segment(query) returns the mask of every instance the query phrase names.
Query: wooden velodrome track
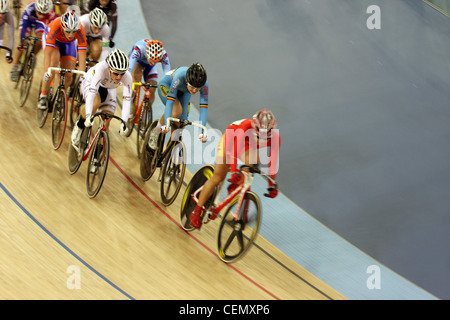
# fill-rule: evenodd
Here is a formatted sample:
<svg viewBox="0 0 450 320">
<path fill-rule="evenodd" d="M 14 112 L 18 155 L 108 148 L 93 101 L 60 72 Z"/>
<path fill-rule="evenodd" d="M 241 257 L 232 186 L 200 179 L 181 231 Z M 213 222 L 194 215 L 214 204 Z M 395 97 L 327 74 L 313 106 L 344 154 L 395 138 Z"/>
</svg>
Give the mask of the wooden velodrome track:
<svg viewBox="0 0 450 320">
<path fill-rule="evenodd" d="M 164 207 L 159 200 L 159 186 L 154 178 L 144 183 L 140 177 L 135 147 L 135 133 L 129 139 L 118 135 L 118 123 L 113 123 L 110 130 L 111 148 L 111 160 L 103 187 L 96 199 L 88 199 L 85 187 L 86 163 L 72 177 L 67 170 L 67 152 L 71 130 L 67 131 L 63 146 L 55 152 L 51 145 L 50 121 L 42 128 L 37 127 L 35 107 L 42 70 L 43 56 L 40 52 L 32 88 L 27 102 L 23 108 L 17 106 L 18 92 L 9 78 L 10 65 L 6 64 L 3 50 L 0 54 L 1 77 L 0 96 L 1 119 L 0 123 L 1 151 L 0 176 L 0 299 L 253 299 L 258 300 L 347 299 L 315 277 L 261 237 L 245 258 L 231 265 L 221 262 L 216 255 L 215 240 L 218 223 L 213 222 L 199 232 L 187 233 L 179 226 L 178 219 L 180 198 L 170 207 Z M 72 288 L 68 285 L 75 274 L 79 274 L 79 288 Z M 72 273 L 74 267 L 79 269 L 79 273 Z M 187 172 L 186 182 L 192 175 Z"/>
</svg>

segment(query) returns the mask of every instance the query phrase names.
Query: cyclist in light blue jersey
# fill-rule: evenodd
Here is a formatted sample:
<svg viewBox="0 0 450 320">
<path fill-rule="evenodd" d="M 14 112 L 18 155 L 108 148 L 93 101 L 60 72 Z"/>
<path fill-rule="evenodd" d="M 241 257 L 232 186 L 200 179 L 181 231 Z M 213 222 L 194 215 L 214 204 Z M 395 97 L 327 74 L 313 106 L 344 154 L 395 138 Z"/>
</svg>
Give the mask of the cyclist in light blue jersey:
<svg viewBox="0 0 450 320">
<path fill-rule="evenodd" d="M 184 120 L 188 120 L 190 102 L 191 96 L 200 91 L 200 102 L 199 106 L 200 112 L 200 121 L 203 126 L 206 126 L 207 120 L 207 114 L 209 99 L 209 89 L 205 67 L 198 63 L 194 63 L 189 67 L 183 66 L 166 73 L 160 80 L 158 84 L 158 93 L 161 100 L 165 106 L 164 113 L 158 122 L 157 126 L 151 133 L 149 141 L 149 145 L 151 149 L 156 149 L 159 132 L 166 133 L 171 129 L 166 127 L 168 117 L 178 118 Z M 207 136 L 200 133 L 200 138 L 203 142 L 207 142 Z"/>
</svg>

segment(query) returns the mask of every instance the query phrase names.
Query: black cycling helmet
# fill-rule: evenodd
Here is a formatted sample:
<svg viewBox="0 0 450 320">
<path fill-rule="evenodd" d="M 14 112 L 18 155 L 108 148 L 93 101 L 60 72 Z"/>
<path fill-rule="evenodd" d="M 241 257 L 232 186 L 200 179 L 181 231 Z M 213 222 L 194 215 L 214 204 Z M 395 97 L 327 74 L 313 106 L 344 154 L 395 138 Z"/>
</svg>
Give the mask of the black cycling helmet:
<svg viewBox="0 0 450 320">
<path fill-rule="evenodd" d="M 199 63 L 193 63 L 188 69 L 186 73 L 186 79 L 187 83 L 196 88 L 200 88 L 204 86 L 207 80 L 207 76 L 205 68 Z"/>
</svg>

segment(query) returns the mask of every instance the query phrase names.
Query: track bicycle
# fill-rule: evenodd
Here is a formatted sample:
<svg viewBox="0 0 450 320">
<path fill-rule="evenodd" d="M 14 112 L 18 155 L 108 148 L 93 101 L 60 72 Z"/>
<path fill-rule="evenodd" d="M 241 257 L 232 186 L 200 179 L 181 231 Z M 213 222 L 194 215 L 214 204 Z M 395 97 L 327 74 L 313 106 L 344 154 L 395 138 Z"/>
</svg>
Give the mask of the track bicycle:
<svg viewBox="0 0 450 320">
<path fill-rule="evenodd" d="M 244 164 L 239 169 L 244 181 L 233 189 L 229 189 L 229 193 L 222 201 L 220 198 L 223 182 L 215 188 L 214 192 L 205 204 L 205 211 L 202 217 L 202 226 L 213 220 L 225 209 L 218 229 L 217 238 L 217 242 L 218 254 L 221 260 L 227 263 L 231 263 L 243 257 L 253 244 L 258 234 L 261 223 L 262 215 L 262 208 L 258 195 L 250 190 L 253 179 L 255 174 L 261 174 L 258 165 L 249 166 Z M 180 222 L 184 230 L 191 231 L 195 229 L 190 223 L 190 216 L 198 202 L 198 196 L 202 189 L 205 182 L 211 178 L 214 172 L 214 167 L 211 165 L 205 165 L 198 170 L 192 178 L 185 191 L 182 201 L 180 212 Z M 276 186 L 276 182 L 269 176 L 264 176 L 268 179 Z"/>
<path fill-rule="evenodd" d="M 19 78 L 16 84 L 15 88 L 19 88 L 19 107 L 23 107 L 28 98 L 33 79 L 34 73 L 37 57 L 35 51 L 37 41 L 43 41 L 39 38 L 34 36 L 28 36 L 23 40 L 27 40 L 27 44 L 21 56 L 19 70 Z"/>
<path fill-rule="evenodd" d="M 152 108 L 152 104 L 150 100 L 150 88 L 156 88 L 157 85 L 148 83 L 134 82 L 132 89 L 134 92 L 137 88 L 137 92 L 135 100 L 135 113 L 134 118 L 130 118 L 127 123 L 127 126 L 129 130 L 128 136 L 130 135 L 134 127 L 136 127 L 137 138 L 136 142 L 138 158 L 141 158 L 141 152 L 146 130 L 149 127 L 153 120 Z M 143 88 L 145 92 L 144 97 L 139 104 L 140 98 L 141 88 Z"/>
<path fill-rule="evenodd" d="M 60 82 L 56 90 L 53 104 L 52 123 L 51 130 L 52 128 L 52 143 L 55 150 L 59 149 L 62 143 L 64 138 L 67 125 L 68 102 L 66 90 L 65 85 L 65 77 L 66 73 L 71 73 L 84 75 L 85 73 L 81 71 L 73 69 L 67 69 L 61 68 L 52 67 L 48 68 L 48 74 L 54 71 L 60 73 Z"/>
<path fill-rule="evenodd" d="M 171 133 L 170 141 L 164 147 L 165 138 L 165 134 L 159 133 L 157 147 L 154 151 L 148 145 L 152 130 L 156 127 L 159 120 L 155 120 L 146 131 L 141 153 L 140 166 L 141 176 L 145 182 L 150 179 L 157 167 L 161 167 L 160 174 L 158 179 L 161 183 L 160 188 L 161 199 L 164 205 L 168 206 L 172 204 L 176 198 L 182 186 L 186 167 L 186 145 L 181 141 L 182 129 L 189 125 L 193 125 L 203 129 L 205 134 L 207 133 L 207 128 L 200 124 L 185 120 L 170 117 L 166 120 L 168 125 L 173 122 L 178 122 L 178 129 Z"/>
<path fill-rule="evenodd" d="M 72 143 L 70 143 L 68 153 L 68 168 L 71 175 L 75 174 L 81 166 L 82 162 L 89 158 L 87 169 L 86 182 L 87 193 L 90 198 L 94 198 L 99 192 L 105 179 L 106 173 L 108 167 L 110 151 L 110 142 L 108 132 L 106 128 L 106 120 L 114 118 L 124 123 L 120 117 L 109 113 L 98 112 L 91 117 L 100 119 L 99 125 L 91 141 L 92 127 L 84 128 L 81 134 L 80 145 L 75 147 Z"/>
<path fill-rule="evenodd" d="M 12 51 L 9 47 L 0 45 L 0 49 L 3 49 L 11 53 L 9 54 L 12 54 Z"/>
<path fill-rule="evenodd" d="M 69 117 L 69 128 L 73 128 L 78 117 L 80 113 L 81 107 L 84 102 L 82 93 L 81 88 L 80 75 L 77 75 L 73 80 L 68 90 L 69 112 L 68 119 Z M 92 63 L 97 64 L 99 61 L 88 58 L 86 60 L 86 73 L 89 68 L 89 64 Z M 78 61 L 77 64 L 78 66 Z"/>
</svg>

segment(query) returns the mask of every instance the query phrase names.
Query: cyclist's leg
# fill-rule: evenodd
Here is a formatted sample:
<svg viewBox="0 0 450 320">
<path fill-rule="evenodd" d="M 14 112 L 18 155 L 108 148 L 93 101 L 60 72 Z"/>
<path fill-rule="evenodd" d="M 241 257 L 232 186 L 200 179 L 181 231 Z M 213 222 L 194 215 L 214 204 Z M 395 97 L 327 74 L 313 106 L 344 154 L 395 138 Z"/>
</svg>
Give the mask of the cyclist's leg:
<svg viewBox="0 0 450 320">
<path fill-rule="evenodd" d="M 152 66 L 148 65 L 144 68 L 143 73 L 143 75 L 145 82 L 157 85 L 158 77 L 158 71 L 156 65 Z M 153 104 L 155 99 L 155 94 L 156 88 L 153 87 L 149 89 L 150 91 L 150 100 L 151 104 Z"/>
<path fill-rule="evenodd" d="M 103 43 L 102 38 L 96 38 L 88 37 L 90 38 L 89 45 L 89 49 L 90 53 L 89 58 L 92 58 L 90 59 L 98 61 L 100 60 L 103 48 Z"/>
<path fill-rule="evenodd" d="M 229 166 L 225 160 L 225 155 L 223 147 L 224 135 L 220 141 L 217 150 L 216 162 L 213 175 L 210 179 L 206 181 L 199 195 L 198 202 L 192 214 L 190 215 L 191 225 L 196 228 L 200 228 L 201 224 L 201 219 L 204 209 L 204 205 L 211 196 L 218 185 L 223 181 L 224 181 L 229 171 Z"/>
<path fill-rule="evenodd" d="M 77 56 L 77 49 L 75 43 L 76 42 L 72 42 L 64 45 L 64 49 L 62 53 L 61 54 L 61 59 L 60 64 L 61 68 L 71 69 L 75 69 L 76 68 Z M 65 76 L 65 90 L 69 87 L 72 82 L 73 77 L 73 73 L 66 73 Z"/>
<path fill-rule="evenodd" d="M 52 81 L 54 77 L 54 73 L 48 74 L 47 73 L 49 67 L 57 67 L 60 61 L 61 57 L 60 51 L 58 45 L 54 48 L 48 47 L 44 47 L 44 68 L 42 78 L 42 86 L 40 94 L 40 98 L 47 98 L 47 93 L 50 87 Z"/>
</svg>

